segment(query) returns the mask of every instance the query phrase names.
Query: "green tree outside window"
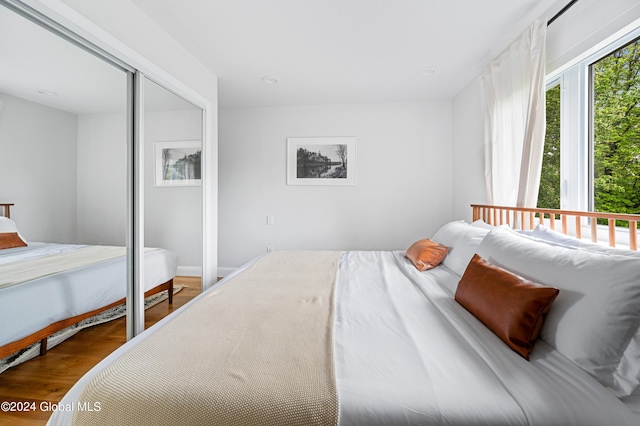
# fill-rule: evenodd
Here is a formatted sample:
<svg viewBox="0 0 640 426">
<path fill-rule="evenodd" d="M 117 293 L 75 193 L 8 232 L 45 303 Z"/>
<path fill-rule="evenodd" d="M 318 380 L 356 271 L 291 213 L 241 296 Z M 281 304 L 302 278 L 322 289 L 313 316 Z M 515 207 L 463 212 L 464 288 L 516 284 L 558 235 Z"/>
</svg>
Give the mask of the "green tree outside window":
<svg viewBox="0 0 640 426">
<path fill-rule="evenodd" d="M 634 214 L 640 213 L 640 56 L 640 40 L 636 40 L 605 57 L 592 65 L 593 87 L 594 187 L 594 210 L 604 212 L 616 212 Z M 620 226 L 629 226 L 620 222 Z"/>
</svg>

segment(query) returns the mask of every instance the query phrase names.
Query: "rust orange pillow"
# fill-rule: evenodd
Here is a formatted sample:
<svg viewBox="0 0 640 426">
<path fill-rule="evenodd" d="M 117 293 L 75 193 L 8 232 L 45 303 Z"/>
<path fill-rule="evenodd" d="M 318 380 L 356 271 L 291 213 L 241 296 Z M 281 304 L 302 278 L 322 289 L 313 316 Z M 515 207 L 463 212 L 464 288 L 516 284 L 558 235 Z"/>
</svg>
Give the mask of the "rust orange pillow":
<svg viewBox="0 0 640 426">
<path fill-rule="evenodd" d="M 0 249 L 4 249 L 27 246 L 27 244 L 18 236 L 17 232 L 11 232 L 7 233 L 0 233 Z"/>
<path fill-rule="evenodd" d="M 516 352 L 528 360 L 543 324 L 544 320 L 559 292 L 557 288 L 540 285 L 527 280 L 489 263 L 475 253 L 458 285 L 454 299 L 482 322 Z"/>
<path fill-rule="evenodd" d="M 423 271 L 431 269 L 439 265 L 443 261 L 446 256 L 449 248 L 428 239 L 423 239 L 412 244 L 406 252 L 405 255 L 419 271 Z"/>
</svg>

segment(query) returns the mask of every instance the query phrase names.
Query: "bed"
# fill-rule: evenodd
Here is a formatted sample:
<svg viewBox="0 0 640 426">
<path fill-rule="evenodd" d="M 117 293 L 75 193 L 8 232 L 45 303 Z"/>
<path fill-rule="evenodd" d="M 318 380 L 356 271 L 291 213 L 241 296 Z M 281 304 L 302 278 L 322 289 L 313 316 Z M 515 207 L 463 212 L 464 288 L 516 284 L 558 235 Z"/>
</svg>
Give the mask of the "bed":
<svg viewBox="0 0 640 426">
<path fill-rule="evenodd" d="M 640 255 L 634 250 L 608 247 L 570 237 L 542 225 L 511 226 L 478 219 L 471 224 L 459 220 L 445 224 L 429 239 L 421 239 L 404 251 L 297 252 L 272 252 L 246 265 L 113 353 L 77 382 L 56 408 L 48 425 L 118 424 L 361 425 L 639 425 L 640 417 Z"/>
<path fill-rule="evenodd" d="M 126 293 L 125 247 L 94 246 L 32 242 L 26 243 L 10 216 L 10 204 L 2 204 L 4 215 L 0 217 L 0 244 L 4 247 L 0 251 L 0 321 L 3 325 L 0 329 L 0 359 L 14 356 L 17 352 L 39 342 L 39 355 L 44 355 L 51 343 L 47 341 L 48 337 L 78 322 L 123 303 Z M 167 290 L 172 304 L 173 284 L 177 266 L 177 254 L 163 249 L 145 248 L 145 276 L 144 289 L 147 296 Z"/>
</svg>

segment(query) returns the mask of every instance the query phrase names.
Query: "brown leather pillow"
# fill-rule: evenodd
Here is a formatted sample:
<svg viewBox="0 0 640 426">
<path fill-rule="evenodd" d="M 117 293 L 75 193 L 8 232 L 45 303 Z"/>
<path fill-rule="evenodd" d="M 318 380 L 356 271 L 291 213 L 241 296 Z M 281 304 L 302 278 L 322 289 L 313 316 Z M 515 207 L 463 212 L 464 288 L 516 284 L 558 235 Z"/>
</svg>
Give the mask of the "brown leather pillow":
<svg viewBox="0 0 640 426">
<path fill-rule="evenodd" d="M 431 269 L 439 265 L 443 261 L 446 256 L 448 251 L 448 247 L 439 244 L 428 239 L 423 239 L 416 242 L 409 247 L 405 253 L 405 257 L 410 260 L 419 271 L 423 271 Z"/>
<path fill-rule="evenodd" d="M 528 360 L 546 316 L 559 292 L 557 288 L 539 285 L 511 273 L 487 262 L 475 253 L 459 283 L 454 299 L 475 316 L 497 335 L 516 352 Z"/>
<path fill-rule="evenodd" d="M 5 249 L 19 247 L 27 246 L 27 244 L 18 236 L 17 232 L 11 232 L 9 233 L 0 233 L 0 249 Z"/>
</svg>

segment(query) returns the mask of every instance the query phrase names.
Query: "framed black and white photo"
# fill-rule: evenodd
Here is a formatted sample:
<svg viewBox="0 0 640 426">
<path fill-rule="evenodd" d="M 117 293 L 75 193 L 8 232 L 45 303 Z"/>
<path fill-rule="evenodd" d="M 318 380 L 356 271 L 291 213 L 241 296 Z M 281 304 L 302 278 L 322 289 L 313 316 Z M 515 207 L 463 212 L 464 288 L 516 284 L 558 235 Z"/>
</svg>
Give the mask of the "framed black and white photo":
<svg viewBox="0 0 640 426">
<path fill-rule="evenodd" d="M 201 185 L 201 155 L 202 149 L 201 142 L 197 140 L 191 141 L 182 141 L 158 142 L 154 144 L 155 158 L 155 186 L 196 186 Z"/>
<path fill-rule="evenodd" d="M 315 137 L 311 138 L 287 138 L 287 185 L 356 185 L 356 137 Z"/>
</svg>

